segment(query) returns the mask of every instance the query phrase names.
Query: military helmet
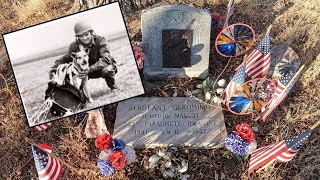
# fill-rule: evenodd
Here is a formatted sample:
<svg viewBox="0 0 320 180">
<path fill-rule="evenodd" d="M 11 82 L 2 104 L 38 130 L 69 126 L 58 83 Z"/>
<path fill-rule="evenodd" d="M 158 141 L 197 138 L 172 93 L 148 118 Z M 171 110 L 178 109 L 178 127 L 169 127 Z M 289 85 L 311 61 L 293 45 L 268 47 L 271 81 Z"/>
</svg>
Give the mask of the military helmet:
<svg viewBox="0 0 320 180">
<path fill-rule="evenodd" d="M 88 24 L 84 22 L 77 22 L 74 26 L 74 31 L 76 36 L 80 35 L 93 29 L 92 28 L 89 24 Z"/>
</svg>

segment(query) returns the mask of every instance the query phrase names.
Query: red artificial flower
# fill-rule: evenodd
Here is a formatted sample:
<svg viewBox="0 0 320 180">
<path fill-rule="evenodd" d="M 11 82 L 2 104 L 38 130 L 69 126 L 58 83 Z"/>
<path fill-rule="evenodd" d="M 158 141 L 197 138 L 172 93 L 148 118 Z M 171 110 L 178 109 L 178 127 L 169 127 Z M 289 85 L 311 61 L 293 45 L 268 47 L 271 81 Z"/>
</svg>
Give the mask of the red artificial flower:
<svg viewBox="0 0 320 180">
<path fill-rule="evenodd" d="M 108 160 L 111 165 L 112 163 L 112 165 L 116 170 L 120 170 L 124 168 L 126 163 L 126 158 L 122 151 L 116 150 L 117 151 L 113 151 L 109 156 Z"/>
<path fill-rule="evenodd" d="M 234 132 L 238 135 L 244 140 L 249 143 L 254 142 L 256 137 L 255 136 L 255 135 L 252 129 L 249 124 L 245 123 L 241 123 L 243 124 L 239 124 L 236 126 L 236 130 L 238 131 Z"/>
<path fill-rule="evenodd" d="M 212 20 L 216 21 L 220 21 L 221 17 L 222 16 L 218 13 L 216 12 L 211 14 Z"/>
<path fill-rule="evenodd" d="M 95 146 L 101 151 L 102 151 L 109 148 L 111 145 L 112 147 L 112 138 L 109 134 L 105 133 L 106 134 L 103 134 L 97 137 L 95 141 Z"/>
<path fill-rule="evenodd" d="M 142 51 L 142 49 L 138 46 L 134 45 L 133 48 L 136 61 L 138 65 L 139 70 L 141 70 L 143 67 L 143 63 L 145 56 L 145 55 Z"/>
</svg>

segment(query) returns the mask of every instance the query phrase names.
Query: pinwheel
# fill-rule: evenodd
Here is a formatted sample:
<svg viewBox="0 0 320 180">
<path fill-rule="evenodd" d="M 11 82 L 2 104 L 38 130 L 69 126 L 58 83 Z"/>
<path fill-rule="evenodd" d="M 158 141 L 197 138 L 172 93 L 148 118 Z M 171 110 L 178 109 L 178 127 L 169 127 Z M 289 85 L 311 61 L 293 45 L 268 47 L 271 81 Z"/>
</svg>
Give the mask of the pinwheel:
<svg viewBox="0 0 320 180">
<path fill-rule="evenodd" d="M 273 95 L 275 91 L 275 86 L 274 81 L 269 79 L 263 78 L 258 78 L 246 82 L 238 87 L 236 91 L 232 93 L 230 97 L 227 101 L 227 107 L 232 113 L 241 115 L 246 114 L 251 114 L 251 113 L 260 111 L 262 108 L 266 106 L 273 96 Z"/>
<path fill-rule="evenodd" d="M 245 53 L 246 52 L 250 49 L 253 44 L 255 40 L 255 34 L 253 29 L 249 26 L 245 24 L 240 23 L 236 23 L 229 26 L 228 26 L 221 31 L 218 35 L 215 42 L 215 47 L 217 51 L 221 56 L 228 57 L 235 57 Z"/>
</svg>

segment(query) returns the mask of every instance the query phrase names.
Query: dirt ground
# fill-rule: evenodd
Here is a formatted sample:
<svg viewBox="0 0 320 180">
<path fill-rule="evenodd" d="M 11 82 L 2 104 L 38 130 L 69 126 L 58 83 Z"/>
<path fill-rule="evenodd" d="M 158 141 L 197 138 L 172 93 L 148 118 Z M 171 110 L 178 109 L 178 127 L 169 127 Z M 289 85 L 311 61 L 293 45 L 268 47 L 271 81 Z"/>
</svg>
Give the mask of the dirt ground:
<svg viewBox="0 0 320 180">
<path fill-rule="evenodd" d="M 320 84 L 319 76 L 320 72 L 320 8 L 317 0 L 236 0 L 234 13 L 228 23 L 242 22 L 251 25 L 260 39 L 270 24 L 274 26 L 271 31 L 271 41 L 272 45 L 281 44 L 288 44 L 297 52 L 306 67 L 301 78 L 284 101 L 265 122 L 259 121 L 255 122 L 251 120 L 251 116 L 236 116 L 224 110 L 225 119 L 228 132 L 232 132 L 236 124 L 246 122 L 259 128 L 257 135 L 258 146 L 268 145 L 305 131 L 320 117 L 320 95 L 318 91 Z M 28 137 L 35 141 L 49 144 L 54 147 L 54 153 L 80 171 L 74 172 L 64 166 L 62 179 L 107 179 L 100 174 L 96 164 L 99 152 L 94 146 L 94 141 L 86 139 L 83 133 L 83 127 L 76 126 L 68 120 L 61 120 L 54 123 L 47 131 L 39 133 L 32 129 L 28 129 L 22 106 L 7 55 L 1 39 L 0 50 L 0 146 L 0 159 L 2 166 L 0 173 L 0 179 L 37 179 L 37 175 L 30 146 L 23 138 Z M 313 133 L 309 140 L 292 161 L 284 164 L 280 163 L 275 163 L 266 170 L 248 175 L 248 163 L 222 157 L 224 149 L 206 150 L 190 150 L 180 149 L 181 154 L 187 154 L 189 166 L 190 179 L 310 179 L 320 179 L 320 142 L 319 138 L 320 132 L 319 127 Z M 47 1 L 26 0 L 16 1 L 0 0 L 0 28 L 1 34 L 72 13 L 71 9 L 74 1 L 53 0 Z M 156 150 L 150 149 L 137 150 L 137 161 L 114 175 L 111 179 L 164 179 L 158 171 L 151 171 L 143 167 L 144 159 L 148 158 Z M 152 90 L 145 96 L 167 96 L 172 94 L 174 88 L 178 89 L 178 96 L 184 96 L 184 91 L 194 89 L 199 80 L 195 79 L 170 79 Z M 182 4 L 195 7 L 208 9 L 212 12 L 219 12 L 224 16 L 227 4 L 226 0 L 191 1 L 187 0 L 164 0 L 159 4 Z M 125 19 L 131 40 L 141 41 L 140 18 L 142 8 L 138 9 L 126 14 Z M 216 78 L 225 66 L 228 59 L 220 57 L 212 48 L 210 59 L 210 75 Z M 116 103 L 107 107 L 106 118 L 107 126 L 111 128 L 115 117 Z M 238 59 L 232 63 L 222 76 L 227 78 L 232 73 L 231 69 L 242 61 Z M 151 7 L 147 3 L 146 7 Z"/>
</svg>

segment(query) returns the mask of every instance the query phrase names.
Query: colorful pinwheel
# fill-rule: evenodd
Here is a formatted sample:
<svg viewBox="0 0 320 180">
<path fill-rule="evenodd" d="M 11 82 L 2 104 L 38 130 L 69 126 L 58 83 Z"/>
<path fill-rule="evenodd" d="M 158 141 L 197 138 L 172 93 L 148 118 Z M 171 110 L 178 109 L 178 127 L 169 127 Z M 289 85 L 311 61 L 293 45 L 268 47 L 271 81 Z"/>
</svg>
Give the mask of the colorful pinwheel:
<svg viewBox="0 0 320 180">
<path fill-rule="evenodd" d="M 246 52 L 250 49 L 253 44 L 255 40 L 255 34 L 253 29 L 249 26 L 245 24 L 240 23 L 236 23 L 226 27 L 219 33 L 216 39 L 215 46 L 215 47 L 217 51 L 221 56 L 228 57 L 235 57 L 245 53 Z"/>
<path fill-rule="evenodd" d="M 262 108 L 266 106 L 273 96 L 275 90 L 275 86 L 274 81 L 269 79 L 263 78 L 259 78 L 248 81 L 240 86 L 239 87 L 235 92 L 231 94 L 230 98 L 227 102 L 227 106 L 230 111 L 235 114 L 241 114 L 239 115 L 247 114 L 251 114 L 251 113 L 260 111 Z"/>
</svg>

